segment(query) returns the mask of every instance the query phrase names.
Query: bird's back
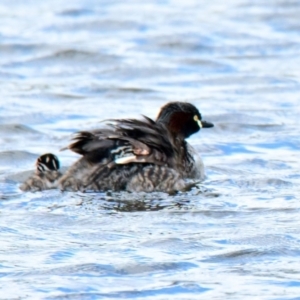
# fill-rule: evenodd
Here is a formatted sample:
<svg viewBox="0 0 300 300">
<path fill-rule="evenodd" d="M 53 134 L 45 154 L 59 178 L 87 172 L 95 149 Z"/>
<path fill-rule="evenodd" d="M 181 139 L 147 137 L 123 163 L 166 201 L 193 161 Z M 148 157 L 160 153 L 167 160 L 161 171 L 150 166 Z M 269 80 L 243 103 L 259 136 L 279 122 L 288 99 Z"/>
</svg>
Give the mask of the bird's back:
<svg viewBox="0 0 300 300">
<path fill-rule="evenodd" d="M 176 186 L 175 182 L 182 178 L 181 173 L 185 162 L 182 158 L 186 150 L 185 141 L 172 136 L 163 123 L 157 123 L 146 117 L 142 120 L 114 120 L 110 123 L 108 128 L 104 128 L 89 132 L 86 131 L 77 133 L 72 142 L 68 147 L 71 150 L 82 155 L 82 158 L 71 167 L 62 178 L 60 182 L 60 186 L 62 190 L 93 190 L 95 191 L 104 190 L 165 190 L 160 187 L 162 181 L 166 186 Z"/>
</svg>

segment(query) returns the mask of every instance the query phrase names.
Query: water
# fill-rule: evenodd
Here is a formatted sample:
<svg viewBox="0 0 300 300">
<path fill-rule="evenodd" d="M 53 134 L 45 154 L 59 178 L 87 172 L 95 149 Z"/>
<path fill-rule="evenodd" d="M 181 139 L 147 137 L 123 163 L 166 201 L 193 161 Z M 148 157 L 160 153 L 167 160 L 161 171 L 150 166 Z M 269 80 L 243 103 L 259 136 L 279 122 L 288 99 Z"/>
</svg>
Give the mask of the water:
<svg viewBox="0 0 300 300">
<path fill-rule="evenodd" d="M 1 87 L 0 114 L 0 246 L 0 299 L 295 299 L 300 299 L 299 168 L 300 33 L 299 27 L 300 2 L 295 0 L 254 1 L 246 0 L 213 1 L 108 1 L 78 0 L 70 2 L 54 0 L 6 1 L 0 2 L 0 83 Z M 63 165 L 68 167 L 78 156 L 58 150 L 69 143 L 70 135 L 77 130 L 95 128 L 104 118 L 137 117 L 143 114 L 154 118 L 160 106 L 171 100 L 188 101 L 199 107 L 205 119 L 215 123 L 215 127 L 193 136 L 190 141 L 202 155 L 206 166 L 207 179 L 190 192 L 171 196 L 163 193 L 144 194 L 112 193 L 87 194 L 52 191 L 24 194 L 17 188 L 23 173 L 33 168 L 36 157 L 45 152 L 53 152 L 59 156 Z"/>
</svg>

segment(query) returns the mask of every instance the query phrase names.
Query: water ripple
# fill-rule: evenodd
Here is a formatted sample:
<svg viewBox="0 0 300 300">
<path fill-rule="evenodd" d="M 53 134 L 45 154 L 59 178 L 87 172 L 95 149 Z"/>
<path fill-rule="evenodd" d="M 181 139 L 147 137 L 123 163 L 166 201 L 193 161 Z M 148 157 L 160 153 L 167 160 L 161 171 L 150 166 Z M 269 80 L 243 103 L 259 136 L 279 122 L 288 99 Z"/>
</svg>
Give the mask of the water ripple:
<svg viewBox="0 0 300 300">
<path fill-rule="evenodd" d="M 1 103 L 0 108 L 0 236 L 1 240 L 0 259 L 1 295 L 7 299 L 117 299 L 121 298 L 188 299 L 299 299 L 299 275 L 299 168 L 299 77 L 299 20 L 300 6 L 297 0 L 252 1 L 246 0 L 204 1 L 116 1 L 78 0 L 72 3 L 55 0 L 2 1 L 0 5 L 1 26 L 0 61 Z M 206 180 L 193 185 L 189 191 L 170 195 L 166 193 L 65 193 L 55 190 L 23 194 L 17 186 L 33 171 L 36 158 L 43 153 L 52 152 L 58 155 L 64 170 L 79 157 L 73 153 L 58 150 L 68 144 L 72 133 L 78 130 L 96 128 L 102 119 L 147 116 L 154 119 L 163 103 L 176 100 L 193 102 L 200 109 L 204 119 L 214 123 L 215 127 L 192 136 L 189 141 L 202 156 L 206 167 Z"/>
</svg>

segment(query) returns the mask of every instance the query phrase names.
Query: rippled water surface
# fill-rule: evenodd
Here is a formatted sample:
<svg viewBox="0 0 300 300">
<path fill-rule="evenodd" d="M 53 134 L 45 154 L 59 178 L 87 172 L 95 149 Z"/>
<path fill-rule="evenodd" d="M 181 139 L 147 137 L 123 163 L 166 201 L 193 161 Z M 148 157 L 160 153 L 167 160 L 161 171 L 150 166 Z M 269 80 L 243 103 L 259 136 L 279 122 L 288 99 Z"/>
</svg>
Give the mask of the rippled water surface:
<svg viewBox="0 0 300 300">
<path fill-rule="evenodd" d="M 115 1 L 77 0 L 73 1 L 1 0 L 0 5 L 0 141 L 0 299 L 296 299 L 300 298 L 300 207 L 299 200 L 300 30 L 300 2 L 296 0 L 160 1 Z M 143 194 L 115 193 L 62 193 L 56 190 L 24 194 L 17 188 L 24 172 L 33 169 L 36 157 L 45 152 L 56 153 L 65 167 L 78 158 L 68 151 L 58 152 L 69 143 L 70 136 L 74 131 L 98 127 L 99 121 L 108 118 L 137 117 L 143 114 L 154 118 L 160 106 L 171 100 L 188 101 L 199 107 L 205 119 L 215 123 L 215 127 L 195 135 L 189 140 L 202 155 L 206 166 L 207 179 L 189 192 L 171 196 L 163 193 Z"/>
</svg>

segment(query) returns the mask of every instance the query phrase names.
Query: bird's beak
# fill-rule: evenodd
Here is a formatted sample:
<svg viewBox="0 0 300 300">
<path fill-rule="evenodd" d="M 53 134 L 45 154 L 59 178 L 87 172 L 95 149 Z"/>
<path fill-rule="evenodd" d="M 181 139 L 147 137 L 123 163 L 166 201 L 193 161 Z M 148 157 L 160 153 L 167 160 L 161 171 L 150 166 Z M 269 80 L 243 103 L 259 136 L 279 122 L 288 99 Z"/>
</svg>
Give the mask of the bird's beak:
<svg viewBox="0 0 300 300">
<path fill-rule="evenodd" d="M 198 120 L 198 124 L 200 128 L 209 128 L 214 127 L 214 124 L 206 121 L 201 120 L 203 121 Z"/>
</svg>

